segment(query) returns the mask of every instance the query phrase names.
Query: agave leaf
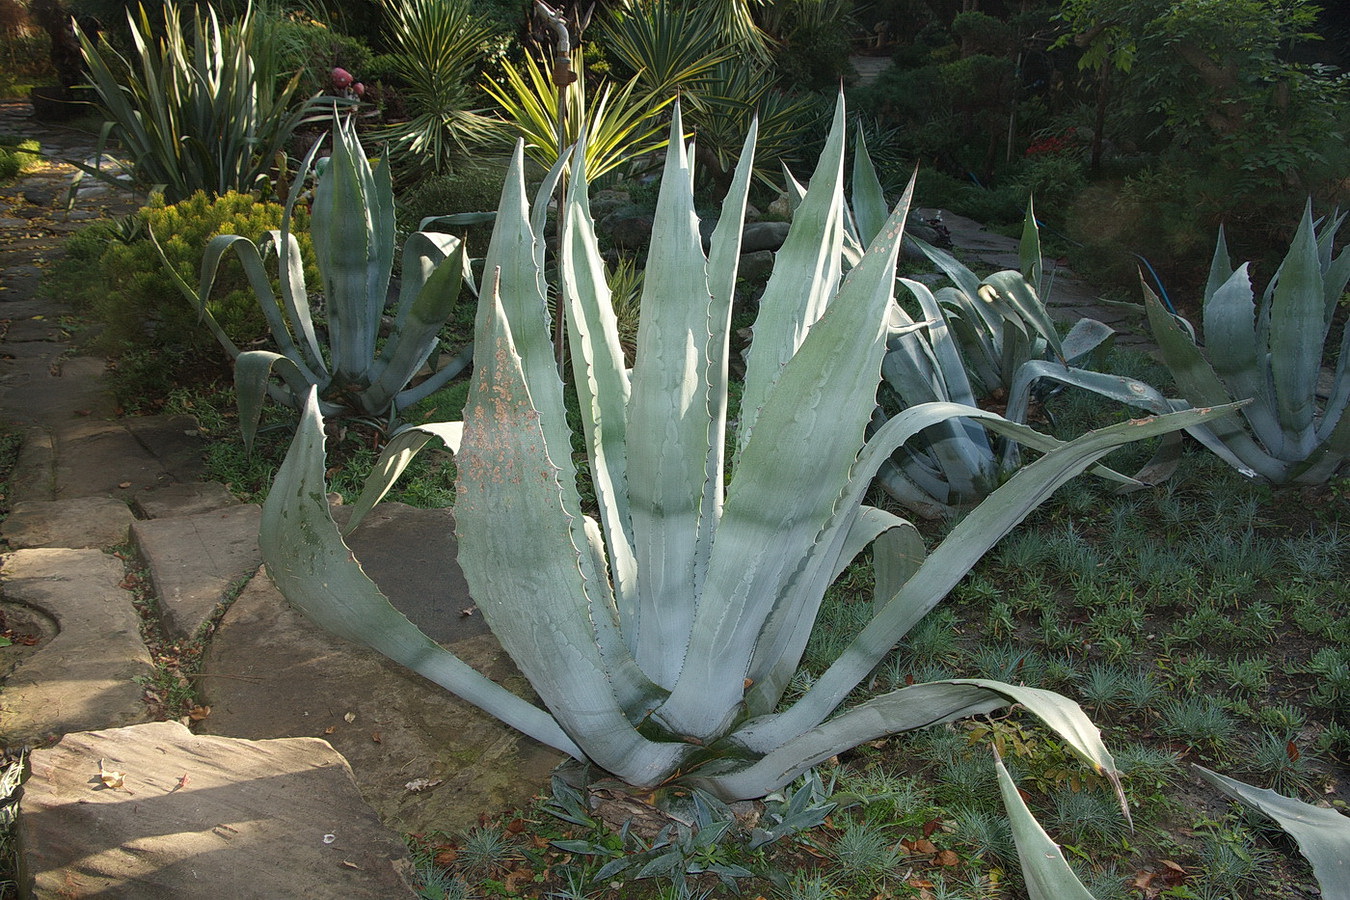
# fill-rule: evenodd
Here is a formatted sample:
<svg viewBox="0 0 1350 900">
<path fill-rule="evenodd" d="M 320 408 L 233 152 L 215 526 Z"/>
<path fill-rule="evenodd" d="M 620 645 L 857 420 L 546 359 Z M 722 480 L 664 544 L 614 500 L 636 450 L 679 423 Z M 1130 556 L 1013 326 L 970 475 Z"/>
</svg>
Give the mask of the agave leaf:
<svg viewBox="0 0 1350 900">
<path fill-rule="evenodd" d="M 888 215 L 883 189 L 870 156 L 866 148 L 861 122 L 856 127 L 856 137 L 852 184 L 852 208 L 860 242 L 863 247 L 869 246 L 884 226 Z"/>
<path fill-rule="evenodd" d="M 807 694 L 784 712 L 762 718 L 740 730 L 740 740 L 753 750 L 767 751 L 822 722 L 884 657 L 899 639 L 935 606 L 993 545 L 1063 484 L 1119 445 L 1202 423 L 1233 411 L 1233 405 L 1211 409 L 1188 410 L 1144 420 L 1133 420 L 1093 431 L 1046 453 L 1041 458 L 1022 468 L 956 525 L 943 542 L 931 551 L 924 563 L 823 674 Z M 1018 427 L 992 413 L 952 404 L 925 404 L 902 411 L 870 439 L 859 458 L 849 490 L 841 503 L 857 502 L 871 477 L 893 448 L 937 418 L 959 416 L 985 421 L 989 428 L 1014 432 Z"/>
<path fill-rule="evenodd" d="M 1283 796 L 1271 790 L 1257 788 L 1197 765 L 1193 765 L 1199 774 L 1220 791 L 1271 818 L 1296 841 L 1302 854 L 1311 864 L 1324 900 L 1350 900 L 1350 819 L 1331 809 L 1316 806 Z"/>
<path fill-rule="evenodd" d="M 310 388 L 295 441 L 264 504 L 259 542 L 269 574 L 290 602 L 331 633 L 385 654 L 530 736 L 565 753 L 580 757 L 581 751 L 547 713 L 482 676 L 425 635 L 392 606 L 365 575 L 340 536 L 328 510 L 324 480 L 323 432 L 315 391 Z"/>
<path fill-rule="evenodd" d="M 761 796 L 785 785 L 821 761 L 870 740 L 988 712 L 1015 703 L 1021 703 L 1063 738 L 1073 751 L 1100 773 L 1115 775 L 1114 761 L 1100 740 L 1099 734 L 1075 702 L 1053 692 L 1024 688 L 986 679 L 956 679 L 907 686 L 869 699 L 788 740 L 758 760 L 727 772 L 691 779 L 697 787 L 703 787 L 726 801 Z"/>
<path fill-rule="evenodd" d="M 658 716 L 675 732 L 705 738 L 725 728 L 742 698 L 743 685 L 761 627 L 799 563 L 815 547 L 818 530 L 829 519 L 857 454 L 849 433 L 860 439 L 871 416 L 886 332 L 886 312 L 892 298 L 895 266 L 912 191 L 912 181 L 881 236 L 841 286 L 837 295 L 781 373 L 759 416 L 767 428 L 763 437 L 745 442 L 727 496 L 718 540 L 713 547 L 705 593 L 720 602 L 701 604 L 696 612 L 691 650 L 679 681 Z M 819 441 L 820 433 L 842 436 L 840 440 Z M 780 490 L 783 483 L 797 485 L 794 491 Z M 830 222 L 820 227 L 828 235 Z"/>
<path fill-rule="evenodd" d="M 597 571 L 583 520 L 567 508 L 575 503 L 575 487 L 549 455 L 501 302 L 495 292 L 487 294 L 475 342 L 480 352 L 465 409 L 463 440 L 457 460 L 456 517 L 461 564 L 471 591 L 486 622 L 563 728 L 596 764 L 634 785 L 651 785 L 676 768 L 691 748 L 687 745 L 650 742 L 633 728 L 626 714 L 635 699 L 627 694 L 645 688 L 626 670 L 619 679 L 596 640 L 596 627 L 613 628 L 613 622 L 598 622 L 599 617 L 616 615 L 608 581 Z"/>
<path fill-rule="evenodd" d="M 1106 324 L 1094 319 L 1085 317 L 1079 319 L 1061 341 L 1065 359 L 1068 364 L 1077 364 L 1115 335 L 1115 330 Z"/>
<path fill-rule="evenodd" d="M 275 373 L 281 375 L 292 397 L 304 397 L 312 385 L 307 376 L 290 357 L 270 351 L 257 350 L 241 352 L 235 359 L 235 380 L 236 398 L 239 410 L 241 431 L 246 453 L 250 453 L 260 419 L 263 400 L 269 393 L 271 375 Z"/>
<path fill-rule="evenodd" d="M 726 439 L 731 323 L 742 236 L 758 131 L 758 120 L 754 119 L 745 140 L 729 191 L 721 206 L 721 212 L 711 238 L 708 262 L 708 284 L 711 297 L 708 320 L 709 331 L 706 378 L 709 409 L 709 451 L 702 504 L 700 510 L 698 548 L 695 562 L 697 575 L 700 581 L 705 577 L 709 557 L 724 504 Z"/>
<path fill-rule="evenodd" d="M 566 305 L 573 374 L 581 415 L 582 429 L 591 462 L 591 475 L 604 532 L 609 546 L 609 566 L 619 618 L 631 649 L 636 647 L 638 605 L 635 557 L 628 490 L 627 411 L 631 389 L 604 264 L 599 251 L 587 195 L 587 182 L 580 166 L 570 183 L 562 236 L 564 251 L 559 260 L 560 294 Z M 575 153 L 583 155 L 587 136 L 583 134 Z"/>
<path fill-rule="evenodd" d="M 1171 314 L 1165 310 L 1156 295 L 1144 285 L 1145 302 L 1151 329 L 1161 349 L 1165 361 L 1184 397 L 1193 405 L 1199 407 L 1230 402 L 1232 398 L 1214 370 Z M 1279 481 L 1282 465 L 1255 442 L 1239 423 L 1228 418 L 1212 423 L 1202 429 L 1192 429 L 1190 433 L 1245 474 Z"/>
<path fill-rule="evenodd" d="M 571 436 L 566 424 L 562 383 L 555 363 L 542 267 L 542 239 L 532 225 L 524 178 L 524 144 L 518 140 L 508 168 L 498 214 L 484 262 L 483 296 L 495 290 L 512 325 L 512 337 L 523 361 L 529 393 L 539 414 L 547 445 L 554 459 L 567 459 Z M 475 331 L 481 331 L 487 303 L 481 302 Z M 539 198 L 546 204 L 548 195 Z"/>
<path fill-rule="evenodd" d="M 842 240 L 842 183 L 844 140 L 844 109 L 842 92 L 838 98 L 830 133 L 805 197 L 794 213 L 790 229 L 763 294 L 754 328 L 754 339 L 747 362 L 736 454 L 743 454 L 762 409 L 789 360 L 793 357 L 837 288 L 841 272 L 840 251 Z"/>
<path fill-rule="evenodd" d="M 874 545 L 875 597 L 889 599 L 904 581 L 916 570 L 926 551 L 921 537 L 911 523 L 889 512 L 871 507 L 864 507 L 855 515 L 835 513 L 846 526 L 826 529 L 831 546 L 812 557 L 811 563 L 797 574 L 785 594 L 789 597 L 775 606 L 767 619 L 755 648 L 748 675 L 750 683 L 745 700 L 748 716 L 767 714 L 778 704 L 800 663 L 827 588 L 856 556 L 869 545 Z"/>
<path fill-rule="evenodd" d="M 995 749 L 994 758 L 1003 802 L 1009 816 L 1011 827 L 1028 893 L 1029 900 L 1094 900 L 1093 895 L 1085 888 L 1069 866 L 1059 846 L 1050 838 L 1031 813 Z"/>
<path fill-rule="evenodd" d="M 1270 308 L 1271 321 L 1269 363 L 1278 419 L 1286 444 L 1282 453 L 1272 450 L 1280 459 L 1303 460 L 1315 447 L 1316 386 L 1326 332 L 1323 281 L 1309 203 L 1287 256 L 1278 272 Z"/>
<path fill-rule="evenodd" d="M 1035 216 L 1033 200 L 1029 196 L 1019 248 L 1020 269 L 1023 279 L 1030 284 L 1038 296 L 1044 296 L 1043 261 L 1038 226 Z"/>
<path fill-rule="evenodd" d="M 372 172 L 350 123 L 337 119 L 334 129 L 333 155 L 314 192 L 311 235 L 329 306 L 329 328 L 335 378 L 359 383 L 375 351 L 380 313 L 383 307 L 393 261 L 392 183 L 386 159 Z"/>
<path fill-rule="evenodd" d="M 704 273 L 707 265 L 693 203 L 690 163 L 683 140 L 680 110 L 676 105 L 643 286 L 642 311 L 626 432 L 650 437 L 627 442 L 629 511 L 637 566 L 642 575 L 638 583 L 639 612 L 636 653 L 640 665 L 656 683 L 670 688 L 678 675 L 701 588 L 694 572 L 709 450 L 710 425 L 706 373 L 711 297 Z"/>
<path fill-rule="evenodd" d="M 405 427 L 390 438 L 365 481 L 361 493 L 353 507 L 345 533 L 349 533 L 355 529 L 374 506 L 380 502 L 416 455 L 432 440 L 438 440 L 453 454 L 458 452 L 463 435 L 463 422 L 426 423 L 425 425 Z"/>
</svg>

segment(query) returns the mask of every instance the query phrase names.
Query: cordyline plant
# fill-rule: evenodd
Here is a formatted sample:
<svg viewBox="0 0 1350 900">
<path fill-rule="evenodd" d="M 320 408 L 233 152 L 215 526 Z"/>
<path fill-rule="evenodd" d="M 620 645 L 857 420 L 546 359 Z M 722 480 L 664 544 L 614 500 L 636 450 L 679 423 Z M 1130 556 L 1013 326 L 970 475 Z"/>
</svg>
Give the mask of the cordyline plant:
<svg viewBox="0 0 1350 900">
<path fill-rule="evenodd" d="M 959 679 L 909 686 L 841 710 L 843 702 L 908 630 L 945 595 L 985 551 L 1061 484 L 1116 446 L 1210 417 L 1207 410 L 1112 426 L 1045 453 L 963 520 L 926 559 L 896 560 L 898 546 L 922 556 L 922 545 L 909 522 L 861 502 L 877 468 L 896 446 L 931 423 L 962 415 L 1005 427 L 997 415 L 949 403 L 907 409 L 864 444 L 878 383 L 908 192 L 871 248 L 841 281 L 843 105 L 762 300 L 731 459 L 725 453 L 730 312 L 754 141 L 753 129 L 705 258 L 692 196 L 692 176 L 677 106 L 647 266 L 635 366 L 625 370 L 582 176 L 569 185 L 559 275 L 596 513 L 583 506 L 548 328 L 539 209 L 526 203 L 518 145 L 486 263 L 491 276 L 479 307 L 476 366 L 463 421 L 407 431 L 393 440 L 353 518 L 383 493 L 414 450 L 438 436 L 457 453 L 456 516 L 460 563 L 483 617 L 534 688 L 543 706 L 505 691 L 429 639 L 387 602 L 342 542 L 325 500 L 322 422 L 312 402 L 264 508 L 261 544 L 270 575 L 289 600 L 329 630 L 385 653 L 541 741 L 639 787 L 678 781 L 727 799 L 763 797 L 821 761 L 864 741 L 1020 703 L 1035 712 L 1096 770 L 1114 779 L 1115 767 L 1095 728 L 1075 703 L 1052 692 L 985 680 Z M 782 704 L 828 585 L 873 540 L 882 564 L 873 619 L 802 698 Z"/>
<path fill-rule="evenodd" d="M 322 281 L 326 330 L 316 328 L 297 241 L 289 227 L 298 191 L 292 191 L 279 229 L 257 243 L 238 235 L 219 235 L 207 243 L 199 288 L 187 284 L 165 260 L 169 274 L 234 361 L 237 398 L 244 441 L 251 446 L 265 396 L 296 409 L 302 408 L 311 386 L 318 390 L 320 409 L 325 415 L 359 415 L 388 420 L 399 410 L 435 392 L 468 365 L 472 347 L 410 386 L 438 347 L 438 333 L 453 313 L 465 281 L 472 283 L 461 240 L 450 234 L 418 230 L 405 241 L 400 289 L 390 335 L 381 341 L 380 332 L 391 280 L 395 248 L 395 215 L 391 176 L 387 157 L 372 170 L 351 122 L 335 116 L 332 154 L 316 180 L 311 208 L 311 236 Z M 240 350 L 215 321 L 206 306 L 222 258 L 231 250 L 237 255 L 262 308 L 277 350 Z M 277 297 L 265 271 L 263 255 L 270 245 L 277 252 L 281 298 Z M 468 225 L 492 215 L 470 213 L 425 220 Z M 301 180 L 307 174 L 321 143 L 316 143 L 301 166 Z"/>
<path fill-rule="evenodd" d="M 1186 400 L 1198 406 L 1251 398 L 1241 415 L 1188 430 L 1205 446 L 1244 474 L 1278 484 L 1322 484 L 1334 477 L 1350 458 L 1350 323 L 1342 327 L 1334 366 L 1327 360 L 1337 306 L 1350 280 L 1350 251 L 1333 255 L 1335 235 L 1345 215 L 1314 223 L 1309 202 L 1286 257 L 1257 302 L 1246 263 L 1234 270 L 1221 229 L 1204 296 L 1202 325 L 1204 350 L 1197 346 L 1193 329 L 1165 311 L 1157 297 L 1144 286 L 1149 322 L 1164 359 Z M 1324 403 L 1318 399 L 1324 360 L 1334 374 Z"/>
</svg>

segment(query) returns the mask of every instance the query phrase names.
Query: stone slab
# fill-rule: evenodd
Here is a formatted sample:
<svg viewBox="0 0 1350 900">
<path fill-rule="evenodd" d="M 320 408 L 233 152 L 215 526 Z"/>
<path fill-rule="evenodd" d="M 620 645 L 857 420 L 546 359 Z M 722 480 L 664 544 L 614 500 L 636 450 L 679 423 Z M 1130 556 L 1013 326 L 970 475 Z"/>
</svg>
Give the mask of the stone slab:
<svg viewBox="0 0 1350 900">
<path fill-rule="evenodd" d="M 150 572 L 151 584 L 158 599 L 162 624 L 171 638 L 190 638 L 215 613 L 219 604 L 232 597 L 242 582 L 252 576 L 262 563 L 257 541 L 261 510 L 256 504 L 243 504 L 194 515 L 137 521 L 131 527 L 133 543 Z"/>
<path fill-rule="evenodd" d="M 325 741 L 309 738 L 256 742 L 195 735 L 174 721 L 67 736 L 53 748 L 34 752 L 17 823 L 27 889 L 37 898 L 95 897 L 146 900 L 193 898 L 256 900 L 301 896 L 382 900 L 413 896 L 408 880 L 413 865 L 400 837 L 381 826 L 373 811 L 360 800 L 348 763 Z M 108 787 L 101 773 L 122 773 L 121 787 Z"/>
<path fill-rule="evenodd" d="M 62 500 L 28 500 L 15 503 L 9 516 L 0 526 L 0 534 L 13 550 L 36 548 L 59 548 L 94 549 L 107 548 L 126 543 L 134 518 L 128 506 L 121 501 L 98 497 L 84 497 Z"/>
<path fill-rule="evenodd" d="M 54 500 L 56 496 L 55 473 L 55 453 L 54 438 L 47 428 L 35 425 L 22 428 L 22 436 L 17 460 L 10 474 L 8 496 L 12 503 L 28 500 L 43 501 Z"/>
<path fill-rule="evenodd" d="M 346 539 L 368 576 L 378 585 L 389 601 L 434 641 L 448 643 L 490 632 L 469 595 L 468 586 L 458 565 L 453 513 L 449 508 L 423 509 L 388 501 L 377 506 Z M 332 510 L 336 519 L 345 524 L 347 508 L 337 507 Z"/>
<path fill-rule="evenodd" d="M 8 601 L 33 607 L 56 623 L 57 634 L 9 675 L 0 694 L 0 745 L 12 747 L 52 735 L 141 723 L 150 717 L 136 678 L 153 674 L 152 661 L 139 636 L 139 619 L 128 592 L 119 586 L 125 574 L 121 562 L 96 550 L 64 549 L 28 549 L 0 557 L 0 591 Z"/>
<path fill-rule="evenodd" d="M 56 448 L 55 481 L 58 498 L 77 496 L 109 496 L 129 501 L 141 492 L 170 484 L 197 480 L 204 470 L 200 432 L 190 416 L 157 416 L 108 419 L 85 416 L 71 418 L 52 426 Z"/>
<path fill-rule="evenodd" d="M 477 824 L 480 815 L 517 808 L 547 789 L 551 770 L 563 757 L 384 657 L 327 634 L 289 606 L 264 574 L 250 583 L 220 622 L 204 660 L 203 692 L 212 714 L 200 724 L 203 732 L 254 739 L 293 736 L 324 737 L 350 761 L 362 794 L 388 826 L 404 832 L 463 829 Z M 528 686 L 489 634 L 450 645 L 461 659 L 505 686 L 525 696 Z M 420 778 L 439 783 L 425 790 L 411 791 L 406 785 Z"/>
<path fill-rule="evenodd" d="M 133 496 L 132 507 L 142 518 L 153 519 L 195 515 L 238 505 L 242 502 L 223 485 L 217 482 L 187 482 L 164 485 L 145 490 Z"/>
</svg>

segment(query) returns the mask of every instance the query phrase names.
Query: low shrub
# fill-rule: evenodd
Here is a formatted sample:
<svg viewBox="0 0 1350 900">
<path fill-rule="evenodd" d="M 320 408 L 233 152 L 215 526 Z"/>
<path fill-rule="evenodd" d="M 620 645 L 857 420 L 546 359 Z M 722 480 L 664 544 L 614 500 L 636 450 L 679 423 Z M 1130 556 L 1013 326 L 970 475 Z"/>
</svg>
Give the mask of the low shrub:
<svg viewBox="0 0 1350 900">
<path fill-rule="evenodd" d="M 91 312 L 102 326 L 95 348 L 118 357 L 149 346 L 201 355 L 220 355 L 210 331 L 199 325 L 196 313 L 164 273 L 163 264 L 148 234 L 152 230 L 178 273 L 194 285 L 198 281 L 203 250 L 212 236 L 235 233 L 256 240 L 280 226 L 282 207 L 276 204 L 259 202 L 249 195 L 231 192 L 213 200 L 201 191 L 181 203 L 167 204 L 159 197 L 120 225 L 95 225 L 71 237 L 54 285 L 68 299 Z M 265 320 L 238 262 L 231 257 L 223 262 L 209 309 L 237 344 L 247 345 L 268 335 Z M 300 235 L 307 273 L 314 272 L 313 254 L 308 241 L 308 214 L 299 208 L 291 228 Z"/>
<path fill-rule="evenodd" d="M 0 180 L 14 178 L 30 170 L 39 159 L 40 145 L 37 140 L 20 138 L 10 135 L 0 135 Z"/>
</svg>

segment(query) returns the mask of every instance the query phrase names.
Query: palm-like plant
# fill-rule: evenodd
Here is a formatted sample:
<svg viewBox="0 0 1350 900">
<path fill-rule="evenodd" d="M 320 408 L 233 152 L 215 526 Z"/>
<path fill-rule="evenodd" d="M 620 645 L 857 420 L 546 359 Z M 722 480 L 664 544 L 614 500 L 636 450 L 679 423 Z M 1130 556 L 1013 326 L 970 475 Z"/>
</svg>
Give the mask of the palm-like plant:
<svg viewBox="0 0 1350 900">
<path fill-rule="evenodd" d="M 585 178 L 572 179 L 558 267 L 596 510 L 583 508 L 545 306 L 541 202 L 527 203 L 518 146 L 486 265 L 497 275 L 480 305 L 476 340 L 480 351 L 463 421 L 407 430 L 394 439 L 353 517 L 355 521 L 382 495 L 414 450 L 439 437 L 457 453 L 456 516 L 460 563 L 483 616 L 538 693 L 542 707 L 505 691 L 435 644 L 388 604 L 342 542 L 324 501 L 322 423 L 312 402 L 264 509 L 261 544 L 271 576 L 290 600 L 325 627 L 394 657 L 537 739 L 641 787 L 677 779 L 725 798 L 762 797 L 818 762 L 864 740 L 1021 702 L 1038 714 L 1094 768 L 1114 778 L 1113 764 L 1095 729 L 1073 702 L 1049 692 L 982 680 L 955 680 L 909 686 L 841 711 L 839 707 L 904 633 L 937 603 L 978 558 L 1054 489 L 1115 446 L 1213 416 L 1200 410 L 1104 429 L 1046 453 L 970 514 L 925 560 L 910 523 L 861 502 L 877 468 L 896 446 L 931 423 L 962 415 L 1005 428 L 994 414 L 951 404 L 916 406 L 864 443 L 885 345 L 886 325 L 908 193 L 849 277 L 840 281 L 843 105 L 763 301 L 732 456 L 725 455 L 730 312 L 754 143 L 752 131 L 706 258 L 693 205 L 691 171 L 676 110 L 647 269 L 635 366 L 626 368 L 588 208 Z M 802 698 L 780 707 L 828 585 L 858 552 L 875 541 L 884 564 L 872 620 Z M 898 546 L 916 553 L 906 568 L 890 555 Z"/>
<path fill-rule="evenodd" d="M 195 9 L 191 31 L 186 34 L 177 5 L 165 2 L 162 32 L 152 26 L 145 8 L 126 12 L 136 57 L 127 59 L 104 40 L 93 41 L 77 29 L 100 114 L 107 120 L 102 139 L 116 138 L 129 158 L 133 178 L 141 185 L 160 188 L 170 203 L 181 201 L 200 189 L 216 195 L 259 190 L 298 126 L 323 114 L 317 98 L 303 99 L 298 95 L 299 72 L 279 86 L 268 60 L 254 58 L 255 49 L 266 44 L 250 7 L 234 25 L 223 29 L 214 8 Z M 85 172 L 107 179 L 117 174 L 82 165 Z"/>
<path fill-rule="evenodd" d="M 485 83 L 484 88 L 500 105 L 506 117 L 506 127 L 513 137 L 524 139 L 527 154 L 545 168 L 551 168 L 584 131 L 592 150 L 585 160 L 587 180 L 593 180 L 618 167 L 664 147 L 667 139 L 658 114 L 673 101 L 673 94 L 663 98 L 642 89 L 639 75 L 623 84 L 605 83 L 593 98 L 588 96 L 579 53 L 572 59 L 578 78 L 565 88 L 565 116 L 559 116 L 559 94 L 548 69 L 528 55 L 520 66 L 504 63 L 506 84 Z"/>
<path fill-rule="evenodd" d="M 718 23 L 714 10 L 710 5 L 668 0 L 657 0 L 648 4 L 637 4 L 612 10 L 602 25 L 603 42 L 607 51 L 634 73 L 647 91 L 657 96 L 669 96 L 678 90 L 688 93 L 697 93 L 710 70 L 719 63 L 733 58 L 735 53 Z"/>
<path fill-rule="evenodd" d="M 1186 400 L 1197 406 L 1247 397 L 1253 401 L 1243 409 L 1243 420 L 1231 419 L 1189 432 L 1241 473 L 1277 484 L 1321 484 L 1334 477 L 1350 456 L 1350 322 L 1342 328 L 1330 386 L 1324 402 L 1319 399 L 1319 382 L 1326 358 L 1336 310 L 1350 280 L 1350 252 L 1333 253 L 1335 236 L 1344 215 L 1315 223 L 1309 202 L 1284 261 L 1257 302 L 1246 263 L 1234 270 L 1221 229 L 1204 296 L 1202 316 L 1204 351 L 1197 346 L 1193 330 L 1165 311 L 1157 297 L 1144 286 L 1149 322 L 1165 360 Z"/>
<path fill-rule="evenodd" d="M 436 174 L 450 169 L 453 155 L 488 139 L 492 133 L 492 121 L 473 108 L 473 85 L 485 58 L 484 46 L 493 38 L 493 28 L 485 18 L 473 15 L 469 0 L 386 0 L 385 8 L 396 71 L 414 115 L 408 121 L 390 125 L 380 132 L 395 151 Z"/>
</svg>

